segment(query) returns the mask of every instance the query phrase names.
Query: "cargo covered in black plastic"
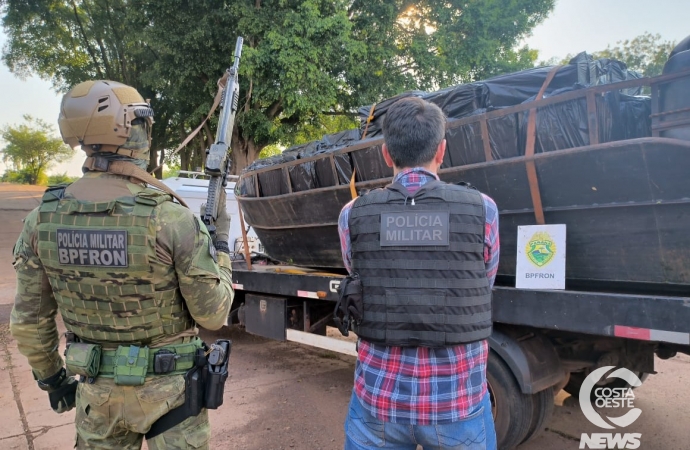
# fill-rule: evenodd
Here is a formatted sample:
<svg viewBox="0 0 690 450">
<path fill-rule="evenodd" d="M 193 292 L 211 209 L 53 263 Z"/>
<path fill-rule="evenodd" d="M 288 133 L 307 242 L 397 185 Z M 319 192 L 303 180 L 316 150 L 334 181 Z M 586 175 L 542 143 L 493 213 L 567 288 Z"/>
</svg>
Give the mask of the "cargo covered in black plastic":
<svg viewBox="0 0 690 450">
<path fill-rule="evenodd" d="M 399 99 L 412 96 L 423 98 L 439 106 L 450 120 L 446 135 L 447 149 L 442 168 L 462 166 L 486 161 L 480 121 L 453 127 L 454 120 L 483 114 L 534 100 L 550 72 L 557 71 L 545 90 L 544 97 L 555 96 L 586 87 L 639 78 L 638 74 L 627 69 L 624 63 L 609 59 L 595 59 L 583 52 L 574 57 L 567 65 L 559 67 L 541 67 L 495 77 L 484 81 L 454 86 L 433 92 L 411 91 L 359 109 L 360 128 L 327 135 L 318 140 L 289 148 L 280 155 L 255 162 L 245 169 L 239 192 L 245 196 L 273 196 L 347 184 L 355 171 L 355 181 L 368 181 L 391 176 L 393 171 L 385 165 L 380 150 L 381 127 L 388 108 Z M 651 135 L 649 98 L 633 96 L 640 93 L 637 88 L 596 96 L 599 143 Z M 541 108 L 537 117 L 535 152 L 539 153 L 581 146 L 589 144 L 589 128 L 586 99 L 581 98 Z M 524 155 L 528 112 L 524 112 L 488 119 L 487 124 L 491 159 L 496 160 Z M 302 163 L 289 165 L 283 169 L 265 171 L 265 168 L 300 159 L 309 159 Z M 348 152 L 339 151 L 355 144 L 362 144 L 359 150 Z M 366 141 L 375 141 L 367 148 Z"/>
</svg>

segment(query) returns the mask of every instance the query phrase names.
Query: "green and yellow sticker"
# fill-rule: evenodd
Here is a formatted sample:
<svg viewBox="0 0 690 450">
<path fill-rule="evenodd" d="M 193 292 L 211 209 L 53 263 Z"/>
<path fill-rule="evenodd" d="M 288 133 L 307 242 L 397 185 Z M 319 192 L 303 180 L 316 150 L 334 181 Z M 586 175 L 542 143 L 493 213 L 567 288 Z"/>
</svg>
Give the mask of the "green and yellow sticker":
<svg viewBox="0 0 690 450">
<path fill-rule="evenodd" d="M 556 244 L 549 234 L 546 232 L 536 232 L 528 242 L 525 248 L 525 251 L 528 258 L 534 265 L 541 268 L 545 266 L 552 261 L 557 251 Z"/>
</svg>

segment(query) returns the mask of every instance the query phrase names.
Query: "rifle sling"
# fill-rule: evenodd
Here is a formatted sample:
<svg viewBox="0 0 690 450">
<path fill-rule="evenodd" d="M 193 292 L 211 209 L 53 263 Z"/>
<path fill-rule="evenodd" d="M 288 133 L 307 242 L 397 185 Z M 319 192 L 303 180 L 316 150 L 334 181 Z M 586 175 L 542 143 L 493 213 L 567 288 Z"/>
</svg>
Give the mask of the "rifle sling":
<svg viewBox="0 0 690 450">
<path fill-rule="evenodd" d="M 222 100 L 222 95 L 228 79 L 228 72 L 226 71 L 224 75 L 217 81 L 218 90 L 214 98 L 214 101 L 209 112 L 198 127 L 189 134 L 177 148 L 168 155 L 169 156 L 175 155 L 191 141 L 199 132 L 204 125 L 212 116 Z M 153 173 L 161 167 L 162 167 L 162 163 L 150 171 Z"/>
</svg>

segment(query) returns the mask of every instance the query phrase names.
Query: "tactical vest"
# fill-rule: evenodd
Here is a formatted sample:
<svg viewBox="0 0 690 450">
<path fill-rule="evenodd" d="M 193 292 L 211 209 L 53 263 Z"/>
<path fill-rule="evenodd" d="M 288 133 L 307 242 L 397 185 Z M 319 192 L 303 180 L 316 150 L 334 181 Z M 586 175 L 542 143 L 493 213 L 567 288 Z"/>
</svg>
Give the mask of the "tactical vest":
<svg viewBox="0 0 690 450">
<path fill-rule="evenodd" d="M 177 277 L 173 266 L 151 262 L 157 259 L 155 247 L 159 205 L 171 198 L 165 194 L 147 188 L 130 198 L 123 197 L 109 202 L 90 202 L 62 198 L 64 188 L 46 190 L 39 208 L 38 239 L 38 255 L 44 267 L 66 327 L 81 338 L 91 342 L 148 345 L 158 337 L 177 334 L 195 326 L 177 286 Z"/>
<path fill-rule="evenodd" d="M 352 269 L 361 277 L 363 294 L 363 319 L 355 331 L 363 340 L 394 346 L 442 347 L 486 339 L 491 333 L 491 290 L 485 267 L 484 254 L 485 210 L 483 200 L 479 191 L 466 187 L 433 181 L 426 184 L 412 195 L 399 182 L 373 191 L 356 199 L 350 213 L 349 224 L 352 253 Z"/>
</svg>

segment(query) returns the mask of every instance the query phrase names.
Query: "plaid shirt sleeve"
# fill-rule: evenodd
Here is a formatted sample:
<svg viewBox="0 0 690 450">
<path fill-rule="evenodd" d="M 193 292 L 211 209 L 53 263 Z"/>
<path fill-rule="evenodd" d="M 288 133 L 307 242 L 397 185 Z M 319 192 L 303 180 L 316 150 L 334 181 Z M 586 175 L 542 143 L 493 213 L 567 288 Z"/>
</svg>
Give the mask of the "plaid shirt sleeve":
<svg viewBox="0 0 690 450">
<path fill-rule="evenodd" d="M 494 201 L 489 197 L 483 194 L 482 195 L 484 202 L 486 214 L 484 252 L 484 257 L 487 275 L 491 286 L 493 287 L 497 272 L 498 267 L 500 250 L 499 231 L 499 215 L 497 207 Z"/>
<path fill-rule="evenodd" d="M 347 269 L 348 273 L 351 273 L 352 258 L 351 251 L 351 244 L 349 230 L 349 224 L 348 226 L 350 212 L 354 202 L 354 198 L 342 208 L 338 222 L 338 231 L 340 240 L 342 256 L 345 268 Z"/>
</svg>

